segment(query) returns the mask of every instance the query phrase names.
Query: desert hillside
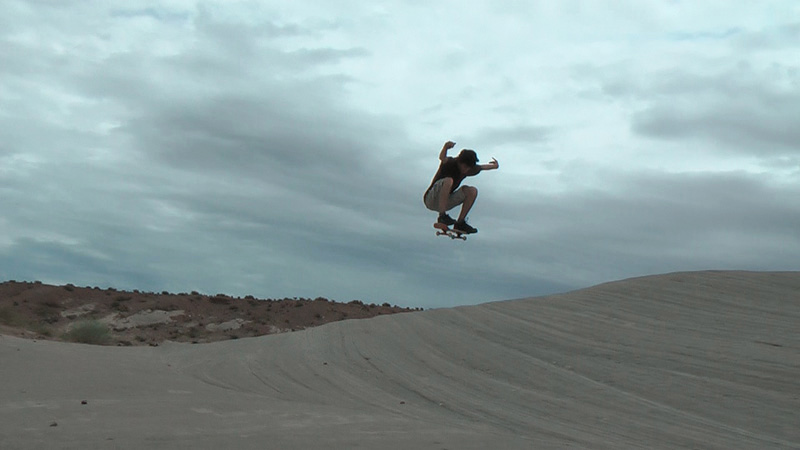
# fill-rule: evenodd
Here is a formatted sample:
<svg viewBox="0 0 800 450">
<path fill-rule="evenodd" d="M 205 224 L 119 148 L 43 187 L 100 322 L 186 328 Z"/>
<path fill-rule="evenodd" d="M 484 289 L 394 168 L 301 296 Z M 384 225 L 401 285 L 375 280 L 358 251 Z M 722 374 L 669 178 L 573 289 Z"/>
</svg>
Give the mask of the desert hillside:
<svg viewBox="0 0 800 450">
<path fill-rule="evenodd" d="M 135 291 L 131 292 L 93 287 L 77 287 L 73 285 L 56 286 L 33 282 L 9 282 L 0 283 L 0 334 L 37 339 L 64 340 L 109 345 L 156 345 L 167 340 L 198 343 L 258 336 L 299 330 L 345 319 L 359 319 L 409 311 L 413 310 L 389 305 L 366 304 L 357 300 L 345 304 L 323 298 L 311 299 L 257 299 L 253 297 L 236 298 L 220 294 L 213 296 L 202 295 L 196 292 L 174 294 L 166 292 L 158 293 Z"/>
</svg>

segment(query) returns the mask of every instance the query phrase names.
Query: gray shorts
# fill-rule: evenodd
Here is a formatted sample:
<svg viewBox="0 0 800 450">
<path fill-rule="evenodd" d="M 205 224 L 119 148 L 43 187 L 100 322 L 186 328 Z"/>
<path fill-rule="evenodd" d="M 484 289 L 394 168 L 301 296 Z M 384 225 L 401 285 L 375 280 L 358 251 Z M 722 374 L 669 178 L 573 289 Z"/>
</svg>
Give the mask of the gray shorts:
<svg viewBox="0 0 800 450">
<path fill-rule="evenodd" d="M 425 207 L 433 211 L 439 211 L 439 203 L 441 195 L 447 195 L 447 192 L 443 192 L 442 185 L 444 182 L 444 178 L 435 183 L 426 194 L 424 198 Z M 465 202 L 466 196 L 465 194 L 460 187 L 450 194 L 447 203 L 446 210 L 449 210 Z"/>
</svg>

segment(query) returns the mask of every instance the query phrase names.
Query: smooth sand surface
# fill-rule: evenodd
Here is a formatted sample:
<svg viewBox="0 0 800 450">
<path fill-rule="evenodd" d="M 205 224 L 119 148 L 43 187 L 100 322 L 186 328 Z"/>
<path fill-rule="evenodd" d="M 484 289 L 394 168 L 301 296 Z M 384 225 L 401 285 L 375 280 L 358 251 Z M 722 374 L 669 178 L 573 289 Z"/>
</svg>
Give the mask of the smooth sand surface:
<svg viewBox="0 0 800 450">
<path fill-rule="evenodd" d="M 663 448 L 732 449 L 800 448 L 800 273 L 697 272 L 672 274 L 619 281 L 561 295 L 339 322 L 300 332 L 198 345 L 169 343 L 156 347 L 104 347 L 0 337 L 0 449 L 462 449 L 582 449 Z"/>
</svg>

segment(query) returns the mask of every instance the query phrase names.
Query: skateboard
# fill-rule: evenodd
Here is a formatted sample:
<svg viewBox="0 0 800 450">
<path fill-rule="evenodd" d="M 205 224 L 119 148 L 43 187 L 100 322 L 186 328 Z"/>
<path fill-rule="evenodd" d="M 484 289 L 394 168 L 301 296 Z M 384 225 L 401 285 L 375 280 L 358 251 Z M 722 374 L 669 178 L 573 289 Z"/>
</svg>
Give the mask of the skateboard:
<svg viewBox="0 0 800 450">
<path fill-rule="evenodd" d="M 466 234 L 458 230 L 451 228 L 444 224 L 436 222 L 432 225 L 437 229 L 436 234 L 438 236 L 447 236 L 453 239 L 460 239 L 466 241 L 467 237 Z"/>
</svg>

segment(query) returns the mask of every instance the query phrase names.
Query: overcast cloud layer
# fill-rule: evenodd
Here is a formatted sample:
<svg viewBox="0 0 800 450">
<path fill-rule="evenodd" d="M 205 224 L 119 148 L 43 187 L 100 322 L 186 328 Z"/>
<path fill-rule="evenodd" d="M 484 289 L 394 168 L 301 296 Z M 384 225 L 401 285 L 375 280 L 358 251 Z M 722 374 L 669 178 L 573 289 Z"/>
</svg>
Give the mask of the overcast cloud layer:
<svg viewBox="0 0 800 450">
<path fill-rule="evenodd" d="M 221 293 L 262 297 L 317 297 L 428 307 L 442 307 L 552 293 L 643 274 L 703 269 L 798 270 L 800 266 L 800 4 L 792 0 L 743 3 L 732 9 L 727 1 L 611 1 L 471 2 L 365 2 L 95 1 L 75 2 L 6 0 L 0 12 L 0 278 L 156 291 Z M 496 156 L 502 167 L 469 180 L 481 191 L 469 221 L 481 231 L 465 243 L 436 237 L 421 197 L 436 169 L 438 152 L 446 139 L 476 150 L 483 162 Z"/>
</svg>

